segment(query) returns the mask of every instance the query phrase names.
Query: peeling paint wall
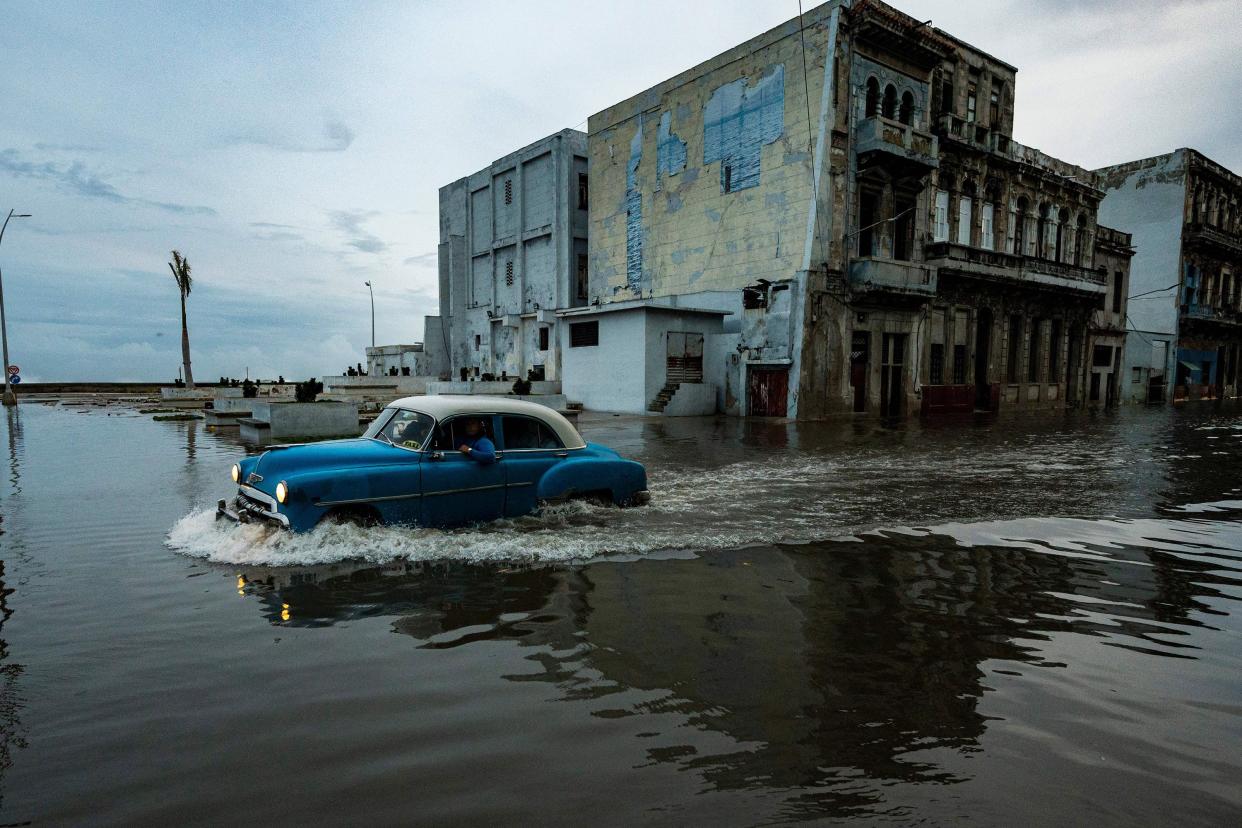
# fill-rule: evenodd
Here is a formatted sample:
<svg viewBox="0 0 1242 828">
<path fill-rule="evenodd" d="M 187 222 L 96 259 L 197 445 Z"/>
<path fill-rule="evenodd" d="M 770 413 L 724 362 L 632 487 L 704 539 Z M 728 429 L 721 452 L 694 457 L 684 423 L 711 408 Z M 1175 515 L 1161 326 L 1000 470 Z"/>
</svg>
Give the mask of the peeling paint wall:
<svg viewBox="0 0 1242 828">
<path fill-rule="evenodd" d="M 640 116 L 636 131 L 630 143 L 630 158 L 627 166 L 625 198 L 626 230 L 626 282 L 628 288 L 636 293 L 641 293 L 643 278 L 643 253 L 642 194 L 638 184 L 637 172 L 642 156 L 642 120 Z"/>
<path fill-rule="evenodd" d="M 661 115 L 657 140 L 657 189 L 662 177 L 676 175 L 685 169 L 687 158 L 687 152 L 686 143 L 672 131 L 671 123 L 672 113 L 667 111 Z"/>
<path fill-rule="evenodd" d="M 730 192 L 758 186 L 760 178 L 760 158 L 762 146 L 773 143 L 784 131 L 784 66 L 780 63 L 750 86 L 743 78 L 716 88 L 704 108 L 703 164 L 720 163 L 720 184 L 722 192 Z"/>
</svg>

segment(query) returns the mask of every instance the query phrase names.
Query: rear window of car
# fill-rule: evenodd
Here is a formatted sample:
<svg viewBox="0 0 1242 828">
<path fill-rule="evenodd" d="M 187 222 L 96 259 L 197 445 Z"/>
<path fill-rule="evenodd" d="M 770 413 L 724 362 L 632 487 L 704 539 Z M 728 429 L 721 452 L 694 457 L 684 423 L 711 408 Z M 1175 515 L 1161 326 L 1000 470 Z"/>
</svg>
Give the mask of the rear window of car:
<svg viewBox="0 0 1242 828">
<path fill-rule="evenodd" d="M 563 444 L 552 429 L 542 422 L 531 417 L 513 416 L 504 416 L 502 420 L 505 450 L 538 449 L 556 449 L 563 448 Z"/>
</svg>

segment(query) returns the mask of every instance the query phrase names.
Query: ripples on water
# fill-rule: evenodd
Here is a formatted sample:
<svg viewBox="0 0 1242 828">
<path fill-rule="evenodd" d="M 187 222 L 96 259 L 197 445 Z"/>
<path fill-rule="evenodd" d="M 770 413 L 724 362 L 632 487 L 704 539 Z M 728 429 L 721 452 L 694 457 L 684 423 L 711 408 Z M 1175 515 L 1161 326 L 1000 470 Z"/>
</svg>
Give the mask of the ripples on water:
<svg viewBox="0 0 1242 828">
<path fill-rule="evenodd" d="M 592 418 L 585 433 L 649 464 L 654 505 L 629 511 L 574 503 L 527 518 L 456 531 L 332 526 L 301 536 L 217 523 L 205 505 L 228 493 L 227 470 L 238 446 L 193 424 L 156 424 L 130 413 L 29 409 L 9 432 L 10 486 L 3 502 L 0 666 L 10 678 L 0 689 L 0 818 L 43 821 L 170 821 L 754 823 L 853 818 L 901 822 L 1221 824 L 1239 814 L 1242 723 L 1238 606 L 1242 559 L 1241 429 L 1235 409 L 1206 407 L 888 431 L 868 427 Z"/>
</svg>

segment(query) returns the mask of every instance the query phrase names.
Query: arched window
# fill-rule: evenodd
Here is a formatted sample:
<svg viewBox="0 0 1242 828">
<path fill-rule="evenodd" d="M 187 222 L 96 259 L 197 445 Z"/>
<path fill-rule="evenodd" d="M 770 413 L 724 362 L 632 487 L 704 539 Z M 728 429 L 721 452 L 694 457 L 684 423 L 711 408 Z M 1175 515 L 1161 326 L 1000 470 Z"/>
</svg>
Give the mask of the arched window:
<svg viewBox="0 0 1242 828">
<path fill-rule="evenodd" d="M 878 114 L 879 110 L 880 91 L 878 80 L 874 77 L 867 79 L 866 90 L 866 117 L 872 117 Z"/>
<path fill-rule="evenodd" d="M 1073 263 L 1077 266 L 1084 266 L 1084 252 L 1086 240 L 1086 227 L 1087 223 L 1085 215 L 1079 214 L 1077 221 L 1074 249 L 1074 259 Z"/>
<path fill-rule="evenodd" d="M 896 117 L 897 99 L 895 86 L 890 84 L 885 88 L 883 100 L 883 108 L 882 113 L 884 117 L 892 119 Z"/>
<path fill-rule="evenodd" d="M 1066 208 L 1062 208 L 1059 212 L 1055 235 L 1054 261 L 1060 262 L 1064 260 L 1066 236 L 1069 219 L 1069 212 Z"/>
<path fill-rule="evenodd" d="M 914 99 L 911 91 L 905 91 L 902 96 L 899 114 L 899 119 L 901 123 L 911 125 L 913 121 L 913 115 Z"/>
</svg>

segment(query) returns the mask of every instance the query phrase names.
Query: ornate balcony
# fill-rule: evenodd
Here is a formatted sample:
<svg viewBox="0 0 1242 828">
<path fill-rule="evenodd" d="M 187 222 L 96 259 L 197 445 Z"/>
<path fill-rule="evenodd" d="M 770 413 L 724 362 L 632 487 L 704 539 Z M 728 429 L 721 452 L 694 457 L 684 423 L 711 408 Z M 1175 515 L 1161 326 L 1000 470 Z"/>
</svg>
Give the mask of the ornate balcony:
<svg viewBox="0 0 1242 828">
<path fill-rule="evenodd" d="M 1242 314 L 1238 309 L 1228 308 L 1218 308 L 1206 305 L 1197 304 L 1195 305 L 1181 305 L 1180 310 L 1184 322 L 1193 323 L 1203 323 L 1219 325 L 1230 327 L 1242 327 Z"/>
<path fill-rule="evenodd" d="M 895 162 L 915 174 L 923 174 L 938 167 L 938 142 L 935 136 L 898 121 L 880 116 L 871 116 L 857 123 L 855 144 L 860 165 L 867 166 L 876 163 Z"/>
<path fill-rule="evenodd" d="M 1183 242 L 1186 247 L 1200 249 L 1210 249 L 1227 254 L 1234 255 L 1242 254 L 1242 238 L 1237 235 L 1201 222 L 1192 222 L 1185 225 L 1183 232 Z"/>
<path fill-rule="evenodd" d="M 1106 293 L 1106 272 L 1102 269 L 1094 269 L 1058 262 L 972 247 L 949 242 L 936 242 L 925 247 L 926 264 L 933 265 L 940 271 L 947 271 L 983 279 L 1055 289 L 1066 289 L 1087 295 L 1100 296 Z"/>
<path fill-rule="evenodd" d="M 852 261 L 849 267 L 849 282 L 854 291 L 860 293 L 878 292 L 915 297 L 935 296 L 937 288 L 937 280 L 934 272 L 922 264 L 885 259 L 865 258 Z"/>
</svg>

